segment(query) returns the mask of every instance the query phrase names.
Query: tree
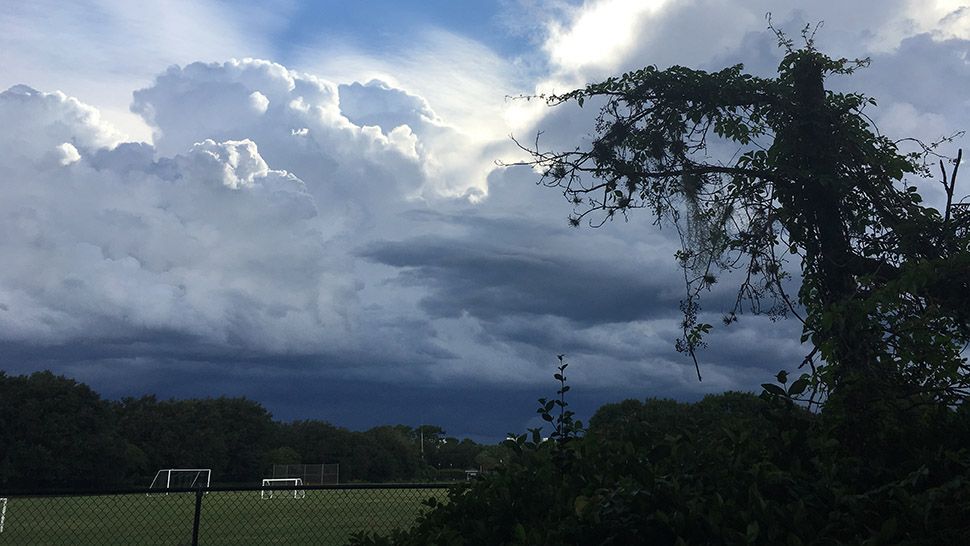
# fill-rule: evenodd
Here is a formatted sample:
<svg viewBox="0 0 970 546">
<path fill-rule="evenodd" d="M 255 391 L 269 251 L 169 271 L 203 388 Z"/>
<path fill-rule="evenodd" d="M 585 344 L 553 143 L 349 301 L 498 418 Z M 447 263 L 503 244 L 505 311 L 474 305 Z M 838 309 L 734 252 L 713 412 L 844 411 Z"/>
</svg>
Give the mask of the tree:
<svg viewBox="0 0 970 546">
<path fill-rule="evenodd" d="M 373 460 L 368 478 L 371 481 L 397 481 L 410 479 L 417 475 L 420 464 L 418 447 L 412 440 L 411 428 L 399 425 L 397 426 L 383 426 L 375 427 L 363 433 L 363 437 L 372 442 L 373 446 L 370 450 L 373 455 Z"/>
<path fill-rule="evenodd" d="M 121 433 L 132 445 L 132 460 L 139 463 L 132 477 L 144 484 L 159 468 L 211 468 L 215 479 L 220 482 L 251 482 L 263 474 L 265 453 L 271 444 L 274 425 L 270 413 L 258 403 L 244 398 L 226 398 L 159 401 L 154 395 L 138 398 L 125 398 L 115 406 Z"/>
<path fill-rule="evenodd" d="M 81 487 L 103 487 L 119 483 L 124 477 L 126 458 L 125 442 L 119 434 L 109 406 L 90 388 L 73 380 L 47 372 L 38 372 L 28 376 L 7 376 L 0 372 L 0 410 L 4 424 L 0 428 L 0 487 L 29 489 Z"/>
<path fill-rule="evenodd" d="M 650 66 L 564 94 L 544 97 L 548 104 L 601 102 L 591 145 L 568 151 L 548 151 L 522 146 L 532 157 L 524 164 L 540 168 L 544 185 L 560 188 L 576 208 L 570 223 L 598 225 L 638 208 L 650 208 L 659 223 L 674 224 L 683 244 L 676 256 L 685 273 L 683 336 L 676 345 L 697 361 L 695 353 L 713 326 L 701 320 L 700 297 L 725 273 L 737 272 L 741 279 L 734 307 L 723 318 L 727 326 L 744 311 L 796 316 L 803 324 L 802 341 L 812 345 L 803 363 L 812 370 L 791 394 L 812 385 L 810 403 L 825 399 L 826 410 L 839 408 L 846 441 L 858 450 L 870 443 L 872 426 L 914 406 L 952 403 L 968 395 L 968 360 L 961 354 L 970 339 L 970 218 L 966 204 L 953 202 L 959 155 L 949 171 L 935 143 L 904 154 L 899 143 L 880 134 L 863 111 L 876 101 L 858 93 L 835 93 L 824 89 L 826 76 L 850 74 L 867 64 L 866 60 L 833 59 L 816 50 L 806 27 L 804 48 L 793 49 L 792 41 L 777 33 L 786 53 L 775 78 L 760 78 L 744 73 L 741 64 L 713 73 L 676 66 L 663 70 Z M 942 210 L 922 205 L 921 193 L 909 178 L 930 176 L 930 160 L 938 159 L 948 200 Z M 789 295 L 791 262 L 796 260 L 802 277 L 796 298 Z"/>
<path fill-rule="evenodd" d="M 263 462 L 263 466 L 268 469 L 276 465 L 296 465 L 301 464 L 301 456 L 296 450 L 288 446 L 282 446 L 270 450 L 265 453 Z"/>
<path fill-rule="evenodd" d="M 489 445 L 482 446 L 479 452 L 474 459 L 475 466 L 486 471 L 490 471 L 500 467 L 509 461 L 510 453 L 509 448 L 501 444 Z"/>
<path fill-rule="evenodd" d="M 454 437 L 446 437 L 438 446 L 433 459 L 433 465 L 439 469 L 451 469 L 464 470 L 477 468 L 476 463 L 476 458 L 482 448 L 473 441 L 467 438 L 460 440 Z"/>
</svg>

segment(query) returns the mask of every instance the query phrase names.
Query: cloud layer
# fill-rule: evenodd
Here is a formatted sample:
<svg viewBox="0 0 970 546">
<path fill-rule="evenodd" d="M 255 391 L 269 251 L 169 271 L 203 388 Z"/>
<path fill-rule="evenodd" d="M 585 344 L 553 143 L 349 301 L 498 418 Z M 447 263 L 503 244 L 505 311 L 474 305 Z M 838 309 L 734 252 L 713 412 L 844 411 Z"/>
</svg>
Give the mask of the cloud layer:
<svg viewBox="0 0 970 546">
<path fill-rule="evenodd" d="M 324 59 L 301 53 L 294 64 L 318 68 L 322 77 L 269 61 L 250 59 L 195 63 L 179 48 L 177 63 L 149 80 L 139 76 L 129 109 L 151 130 L 151 143 L 131 141 L 96 108 L 61 92 L 15 85 L 0 94 L 0 256 L 0 367 L 17 372 L 53 366 L 119 395 L 156 390 L 170 395 L 247 394 L 294 418 L 319 410 L 345 416 L 353 426 L 419 418 L 402 408 L 423 399 L 451 430 L 497 436 L 509 423 L 456 417 L 464 392 L 513 396 L 509 408 L 542 395 L 554 355 L 568 352 L 588 407 L 624 396 L 666 395 L 689 398 L 724 389 L 753 388 L 775 370 L 798 363 L 797 326 L 748 317 L 711 339 L 718 349 L 703 356 L 705 381 L 697 384 L 692 364 L 673 351 L 682 288 L 672 257 L 677 244 L 644 213 L 594 230 L 567 227 L 568 206 L 555 192 L 538 186 L 528 168 L 496 168 L 495 159 L 517 159 L 506 134 L 529 139 L 539 130 L 551 146 L 571 146 L 587 137 L 594 112 L 505 99 L 506 93 L 561 90 L 647 63 L 718 67 L 743 60 L 752 71 L 771 75 L 780 57 L 773 34 L 762 29 L 768 3 L 710 2 L 633 2 L 602 0 L 573 8 L 558 2 L 520 2 L 512 9 L 534 36 L 535 49 L 507 59 L 452 29 L 426 31 L 411 48 L 379 55 L 346 47 L 329 49 Z M 942 1 L 922 10 L 901 0 L 890 10 L 872 3 L 842 13 L 826 1 L 809 13 L 771 3 L 776 23 L 795 35 L 805 20 L 829 18 L 819 39 L 840 54 L 873 56 L 873 67 L 835 85 L 861 89 L 881 100 L 872 117 L 886 134 L 931 139 L 970 127 L 967 101 L 970 18 Z M 0 21 L 9 32 L 0 44 L 35 54 L 11 65 L 27 85 L 45 63 L 35 51 L 57 51 L 59 40 L 39 48 L 36 33 L 10 30 L 33 22 L 36 12 L 20 7 Z M 200 59 L 234 49 L 247 12 L 222 20 L 228 39 L 201 42 Z M 391 414 L 347 408 L 375 391 L 400 406 Z M 191 22 L 166 22 L 190 30 L 218 16 L 218 4 L 200 3 Z M 141 73 L 171 59 L 155 50 L 132 56 Z M 108 2 L 105 24 L 144 17 Z M 714 319 L 731 298 L 727 290 L 708 299 Z M 102 44 L 90 67 L 102 66 L 119 44 Z M 329 388 L 327 402 L 297 404 L 293 392 L 310 399 Z M 60 28 L 89 45 L 94 38 L 65 22 Z M 150 33 L 151 43 L 164 45 L 161 35 Z"/>
</svg>

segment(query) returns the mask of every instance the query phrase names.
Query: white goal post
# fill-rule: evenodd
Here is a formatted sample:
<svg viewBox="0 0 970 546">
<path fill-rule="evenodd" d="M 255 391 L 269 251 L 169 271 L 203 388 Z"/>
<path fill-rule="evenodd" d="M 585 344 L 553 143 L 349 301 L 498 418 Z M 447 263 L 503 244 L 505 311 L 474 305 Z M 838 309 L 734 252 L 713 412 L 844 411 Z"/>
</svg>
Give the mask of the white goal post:
<svg viewBox="0 0 970 546">
<path fill-rule="evenodd" d="M 303 489 L 283 490 L 264 490 L 260 492 L 261 499 L 274 498 L 274 495 L 280 497 L 291 497 L 297 499 L 305 498 L 306 493 Z M 304 481 L 300 478 L 267 478 L 262 480 L 262 487 L 269 487 L 281 485 L 285 485 L 302 486 Z"/>
<path fill-rule="evenodd" d="M 173 468 L 169 469 L 162 469 L 157 472 L 149 488 L 150 489 L 158 489 L 166 491 L 170 489 L 209 488 L 211 484 L 211 469 L 192 469 Z"/>
<path fill-rule="evenodd" d="M 0 533 L 2 533 L 4 528 L 5 516 L 7 504 L 7 498 L 0 498 Z"/>
</svg>

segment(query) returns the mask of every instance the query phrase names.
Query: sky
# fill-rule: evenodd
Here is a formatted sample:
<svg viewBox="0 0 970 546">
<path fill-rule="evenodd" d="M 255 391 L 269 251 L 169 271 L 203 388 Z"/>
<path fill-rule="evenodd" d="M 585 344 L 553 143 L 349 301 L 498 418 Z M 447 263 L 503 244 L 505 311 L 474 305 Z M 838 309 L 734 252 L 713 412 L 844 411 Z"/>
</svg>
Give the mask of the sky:
<svg viewBox="0 0 970 546">
<path fill-rule="evenodd" d="M 490 442 L 537 425 L 535 399 L 554 395 L 556 355 L 566 353 L 573 406 L 584 420 L 599 405 L 628 398 L 665 397 L 688 401 L 726 390 L 755 390 L 781 369 L 794 370 L 809 349 L 798 344 L 799 324 L 747 314 L 728 328 L 716 329 L 700 357 L 703 381 L 697 381 L 692 361 L 674 350 L 684 282 L 672 255 L 678 246 L 670 230 L 658 230 L 647 212 L 595 228 L 568 226 L 571 205 L 527 168 L 502 166 L 524 158 L 509 136 L 564 149 L 588 142 L 596 109 L 554 108 L 512 97 L 562 91 L 647 65 L 716 69 L 742 62 L 750 73 L 772 76 L 782 55 L 764 17 L 795 37 L 805 24 L 823 21 L 815 43 L 831 56 L 871 57 L 871 67 L 829 85 L 865 92 L 879 101 L 867 114 L 885 135 L 933 140 L 970 127 L 970 8 L 957 0 L 778 1 L 722 0 L 275 1 L 36 0 L 5 4 L 0 20 L 0 369 L 11 375 L 49 369 L 87 383 L 108 398 L 154 394 L 164 398 L 246 396 L 263 404 L 278 420 L 321 419 L 357 430 L 383 424 L 438 424 L 454 435 Z M 715 323 L 731 300 L 730 287 L 718 287 L 704 308 Z M 933 181 L 916 181 L 932 203 L 941 193 Z"/>
</svg>

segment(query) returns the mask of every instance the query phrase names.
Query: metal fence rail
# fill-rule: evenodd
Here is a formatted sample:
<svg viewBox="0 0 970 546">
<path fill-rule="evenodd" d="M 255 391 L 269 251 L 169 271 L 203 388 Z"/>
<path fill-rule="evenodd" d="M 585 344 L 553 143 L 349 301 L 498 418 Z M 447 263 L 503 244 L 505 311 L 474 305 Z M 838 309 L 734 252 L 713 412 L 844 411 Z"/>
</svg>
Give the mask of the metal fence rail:
<svg viewBox="0 0 970 546">
<path fill-rule="evenodd" d="M 180 489 L 135 489 L 89 492 L 44 492 L 26 493 L 0 492 L 5 512 L 0 538 L 1 545 L 166 545 L 236 545 L 263 544 L 333 546 L 345 544 L 352 534 L 363 531 L 388 531 L 411 526 L 421 512 L 428 509 L 424 502 L 433 497 L 444 502 L 449 484 L 347 484 L 326 486 L 284 485 L 271 487 Z"/>
</svg>

